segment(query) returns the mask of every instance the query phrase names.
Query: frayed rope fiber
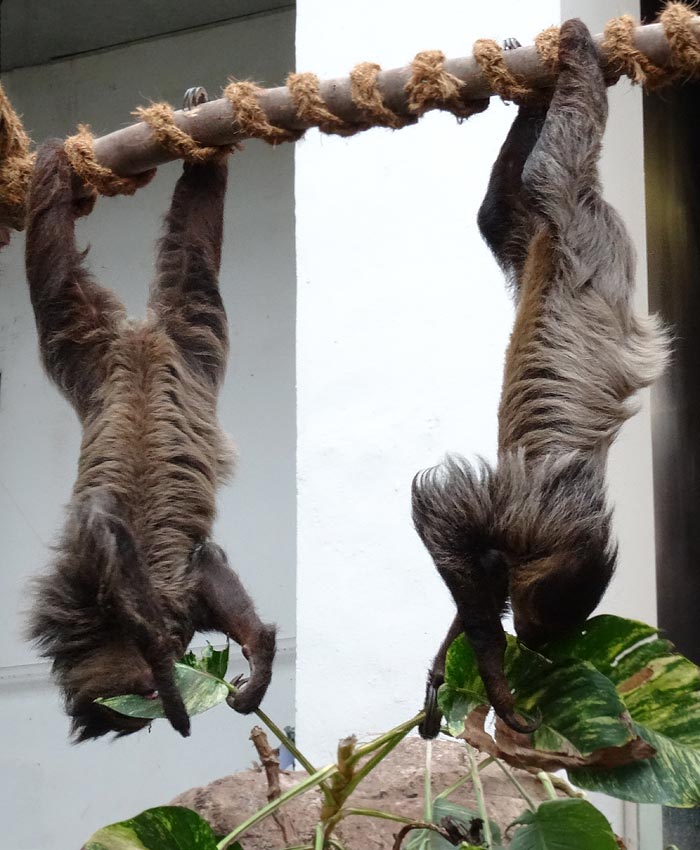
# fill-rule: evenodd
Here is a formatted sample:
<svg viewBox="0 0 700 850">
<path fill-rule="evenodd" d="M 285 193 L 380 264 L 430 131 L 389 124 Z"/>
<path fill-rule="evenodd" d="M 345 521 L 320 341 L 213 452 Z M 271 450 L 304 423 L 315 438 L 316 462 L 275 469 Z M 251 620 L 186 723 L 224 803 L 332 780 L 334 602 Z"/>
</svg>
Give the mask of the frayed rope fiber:
<svg viewBox="0 0 700 850">
<path fill-rule="evenodd" d="M 67 138 L 64 143 L 64 149 L 70 161 L 72 168 L 85 184 L 104 196 L 132 195 L 151 180 L 156 172 L 155 168 L 139 175 L 123 177 L 98 162 L 94 152 L 94 137 L 87 125 L 79 125 L 77 134 Z"/>
<path fill-rule="evenodd" d="M 217 147 L 201 145 L 191 136 L 177 126 L 173 109 L 169 104 L 161 102 L 145 107 L 138 107 L 132 114 L 149 125 L 160 145 L 173 156 L 184 160 L 190 163 L 200 163 L 218 159 L 230 153 L 230 146 Z"/>
<path fill-rule="evenodd" d="M 313 73 L 292 73 L 287 79 L 288 93 L 296 115 L 291 127 L 273 125 L 263 107 L 265 90 L 248 81 L 229 81 L 223 96 L 230 102 L 238 134 L 242 138 L 259 138 L 272 145 L 299 140 L 310 125 L 324 133 L 349 136 L 372 127 L 398 129 L 414 123 L 430 109 L 447 110 L 461 120 L 486 109 L 489 99 L 467 100 L 463 82 L 445 69 L 445 56 L 439 49 L 419 52 L 410 64 L 408 80 L 404 88 L 405 102 L 393 92 L 390 109 L 382 89 L 380 65 L 361 61 L 349 74 L 350 99 L 360 119 L 352 122 L 334 113 L 321 92 L 328 90 Z M 659 67 L 635 46 L 635 22 L 628 14 L 613 19 L 606 24 L 601 50 L 609 82 L 623 74 L 649 90 L 700 74 L 700 42 L 697 35 L 697 19 L 693 7 L 675 1 L 667 3 L 657 19 L 663 27 L 670 57 L 666 67 Z M 30 140 L 5 93 L 0 86 L 0 218 L 16 229 L 23 228 L 26 191 L 34 162 Z M 74 170 L 87 186 L 104 195 L 132 194 L 151 180 L 155 169 L 133 176 L 122 176 L 96 161 L 93 134 L 85 124 L 63 144 Z M 192 162 L 202 162 L 230 154 L 238 145 L 204 146 L 178 126 L 178 118 L 167 103 L 157 103 L 136 109 L 135 115 L 149 126 L 159 144 L 173 156 Z M 503 49 L 494 40 L 480 39 L 474 44 L 473 55 L 490 88 L 503 99 L 520 103 L 547 97 L 547 90 L 538 90 L 510 71 Z M 558 71 L 559 28 L 552 25 L 535 37 L 536 53 L 553 78 Z"/>
</svg>

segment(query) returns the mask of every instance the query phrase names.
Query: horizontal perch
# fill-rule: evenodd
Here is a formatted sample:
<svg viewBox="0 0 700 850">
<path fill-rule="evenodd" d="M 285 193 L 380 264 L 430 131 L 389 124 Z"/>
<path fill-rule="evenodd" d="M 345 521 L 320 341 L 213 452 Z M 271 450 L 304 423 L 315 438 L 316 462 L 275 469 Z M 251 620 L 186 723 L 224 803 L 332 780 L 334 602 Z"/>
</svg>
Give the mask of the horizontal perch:
<svg viewBox="0 0 700 850">
<path fill-rule="evenodd" d="M 135 175 L 172 160 L 173 156 L 157 142 L 149 125 L 140 122 L 96 139 L 94 145 L 95 154 L 101 164 L 121 175 Z M 202 105 L 188 112 L 178 111 L 174 113 L 176 125 L 202 145 L 213 146 L 232 144 L 244 140 L 229 101 L 223 98 Z M 542 61 L 535 46 L 525 46 L 502 54 L 508 70 L 532 88 L 542 88 L 552 84 L 555 75 Z M 463 100 L 479 100 L 495 94 L 486 76 L 473 56 L 445 60 L 444 69 L 463 83 L 460 95 Z M 259 97 L 260 105 L 273 125 L 294 130 L 303 130 L 313 125 L 299 119 L 287 86 L 261 90 Z M 350 78 L 321 81 L 321 96 L 330 111 L 348 123 L 360 123 L 366 117 L 355 105 L 351 96 Z M 410 117 L 405 87 L 411 76 L 411 67 L 379 71 L 377 84 L 386 106 L 400 116 Z M 671 51 L 661 23 L 635 27 L 634 46 L 656 65 L 665 68 L 671 65 Z M 605 71 L 612 73 L 617 70 L 609 67 L 609 54 L 601 51 L 601 60 Z M 700 17 L 694 17 L 691 23 L 693 31 L 700 39 Z M 598 34 L 595 41 L 601 46 L 604 37 Z"/>
<path fill-rule="evenodd" d="M 284 87 L 262 89 L 245 82 L 231 82 L 225 89 L 223 98 L 175 112 L 165 102 L 136 110 L 139 122 L 99 138 L 93 138 L 86 127 L 66 141 L 66 150 L 76 172 L 76 191 L 91 192 L 83 183 L 104 194 L 131 193 L 148 180 L 157 166 L 180 157 L 200 161 L 248 138 L 262 138 L 272 144 L 297 140 L 307 128 L 318 126 L 323 132 L 349 135 L 373 126 L 401 127 L 414 122 L 429 109 L 445 109 L 462 118 L 483 110 L 494 93 L 508 100 L 522 101 L 553 85 L 557 73 L 558 31 L 554 26 L 540 33 L 532 46 L 503 50 L 492 40 L 477 40 L 472 56 L 447 60 L 439 50 L 419 53 L 408 66 L 384 71 L 372 63 L 361 63 L 345 78 L 320 81 L 312 74 L 290 74 Z M 689 6 L 673 1 L 666 6 L 657 23 L 637 27 L 628 15 L 612 19 L 596 40 L 604 73 L 611 83 L 622 73 L 651 88 L 700 73 L 700 19 Z M 23 228 L 25 195 L 33 164 L 30 141 L 0 86 L 0 243 L 5 242 L 2 227 Z"/>
</svg>

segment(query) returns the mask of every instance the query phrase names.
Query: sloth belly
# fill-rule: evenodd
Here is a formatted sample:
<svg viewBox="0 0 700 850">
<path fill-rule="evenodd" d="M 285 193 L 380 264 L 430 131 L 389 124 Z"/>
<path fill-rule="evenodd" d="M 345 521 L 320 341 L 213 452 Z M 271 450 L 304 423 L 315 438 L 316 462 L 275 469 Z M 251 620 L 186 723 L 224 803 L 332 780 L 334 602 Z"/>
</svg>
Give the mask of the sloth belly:
<svg viewBox="0 0 700 850">
<path fill-rule="evenodd" d="M 551 267 L 545 266 L 546 276 L 530 267 L 523 280 L 521 297 L 506 360 L 499 418 L 499 444 L 501 451 L 521 449 L 531 458 L 576 450 L 588 453 L 605 450 L 615 438 L 622 424 L 635 409 L 626 402 L 637 388 L 623 362 L 626 342 L 623 330 L 623 318 L 591 285 L 574 288 L 563 284 Z"/>
<path fill-rule="evenodd" d="M 215 513 L 215 493 L 221 473 L 222 439 L 216 419 L 214 392 L 187 373 L 169 339 L 147 338 L 139 344 L 123 345 L 115 355 L 110 373 L 93 416 L 84 422 L 84 432 L 76 494 L 81 495 L 94 491 L 108 494 L 116 503 L 117 509 L 132 531 L 138 548 L 153 578 L 161 577 L 164 584 L 179 580 L 185 582 L 191 551 L 196 544 L 209 536 Z"/>
</svg>

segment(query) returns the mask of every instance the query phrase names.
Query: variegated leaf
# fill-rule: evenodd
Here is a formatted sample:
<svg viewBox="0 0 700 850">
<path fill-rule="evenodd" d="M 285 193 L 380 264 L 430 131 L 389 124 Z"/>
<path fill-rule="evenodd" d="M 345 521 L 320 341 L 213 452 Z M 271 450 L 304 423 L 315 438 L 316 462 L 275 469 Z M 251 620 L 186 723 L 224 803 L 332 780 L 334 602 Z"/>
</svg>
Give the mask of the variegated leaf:
<svg viewBox="0 0 700 850">
<path fill-rule="evenodd" d="M 178 662 L 175 666 L 176 682 L 189 716 L 202 713 L 224 701 L 230 691 L 225 683 L 210 674 Z M 119 713 L 134 717 L 152 719 L 165 717 L 161 699 L 148 699 L 135 695 L 125 695 L 109 698 L 95 700 Z"/>
<path fill-rule="evenodd" d="M 96 832 L 84 845 L 83 850 L 217 850 L 217 842 L 209 824 L 193 811 L 182 807 L 164 806 L 147 810 L 131 819 L 104 827 Z"/>
</svg>

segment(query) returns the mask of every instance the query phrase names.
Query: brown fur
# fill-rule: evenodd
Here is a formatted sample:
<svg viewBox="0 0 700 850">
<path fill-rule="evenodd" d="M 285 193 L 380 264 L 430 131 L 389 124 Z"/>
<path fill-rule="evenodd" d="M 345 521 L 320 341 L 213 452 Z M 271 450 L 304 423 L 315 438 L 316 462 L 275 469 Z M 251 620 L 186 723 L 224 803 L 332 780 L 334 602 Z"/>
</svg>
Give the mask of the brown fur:
<svg viewBox="0 0 700 850">
<path fill-rule="evenodd" d="M 39 152 L 28 199 L 27 272 L 45 369 L 77 410 L 83 434 L 77 477 L 66 524 L 51 571 L 38 581 L 30 634 L 53 665 L 79 740 L 115 731 L 125 735 L 147 723 L 122 717 L 92 702 L 97 696 L 159 691 L 170 723 L 187 735 L 190 722 L 173 681 L 172 662 L 183 653 L 196 630 L 222 630 L 240 643 L 251 662 L 252 678 L 236 695 L 235 708 L 247 712 L 257 707 L 269 683 L 274 649 L 274 629 L 261 623 L 250 600 L 220 548 L 209 542 L 215 511 L 215 491 L 231 472 L 233 452 L 216 419 L 217 396 L 228 354 L 227 322 L 218 287 L 226 174 L 226 164 L 186 165 L 176 187 L 162 240 L 146 319 L 130 321 L 116 296 L 93 281 L 75 245 L 74 218 L 85 211 L 72 197 L 72 172 L 59 143 L 47 143 Z"/>
<path fill-rule="evenodd" d="M 636 411 L 635 392 L 655 380 L 667 359 L 667 340 L 656 319 L 639 317 L 633 312 L 634 260 L 631 242 L 617 213 L 601 198 L 597 166 L 607 111 L 606 88 L 590 34 L 579 20 L 571 20 L 561 28 L 560 73 L 550 107 L 522 106 L 492 171 L 488 192 L 478 216 L 481 231 L 514 288 L 517 312 L 506 360 L 499 416 L 498 467 L 475 470 L 465 461 L 455 458 L 416 477 L 413 490 L 414 522 L 457 604 L 458 616 L 452 631 L 461 626 L 472 645 L 490 699 L 498 715 L 516 730 L 534 728 L 514 714 L 514 699 L 503 671 L 505 644 L 501 620 L 509 596 L 516 630 L 523 642 L 536 647 L 583 623 L 599 602 L 612 575 L 616 557 L 605 493 L 606 454 L 624 421 Z M 428 703 L 434 702 L 432 691 L 442 682 L 446 647 L 442 644 L 429 679 Z M 426 737 L 438 733 L 439 719 L 432 710 L 421 730 Z"/>
</svg>

